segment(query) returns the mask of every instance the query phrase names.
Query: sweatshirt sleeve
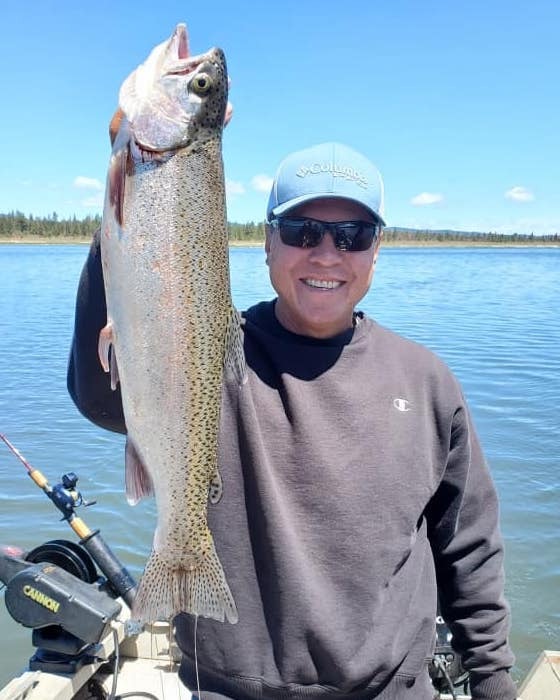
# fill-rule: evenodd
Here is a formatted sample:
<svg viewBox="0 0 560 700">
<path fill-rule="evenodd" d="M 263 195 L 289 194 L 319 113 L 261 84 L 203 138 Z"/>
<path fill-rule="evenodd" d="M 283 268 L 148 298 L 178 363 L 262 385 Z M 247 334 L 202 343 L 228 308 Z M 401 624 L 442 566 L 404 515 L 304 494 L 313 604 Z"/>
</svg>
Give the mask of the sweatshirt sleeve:
<svg viewBox="0 0 560 700">
<path fill-rule="evenodd" d="M 100 229 L 95 234 L 79 282 L 76 303 L 74 331 L 70 353 L 67 377 L 67 387 L 72 399 L 81 413 L 94 423 L 106 429 L 122 433 L 126 432 L 123 413 L 120 388 L 113 391 L 110 386 L 110 377 L 102 369 L 97 353 L 99 333 L 106 323 L 106 305 L 100 249 Z"/>
<path fill-rule="evenodd" d="M 472 700 L 514 700 L 516 695 L 515 685 L 508 672 L 515 660 L 508 644 L 510 612 L 504 597 L 503 543 L 499 529 L 499 516 L 497 495 L 466 405 L 463 401 L 454 413 L 449 438 L 448 459 L 443 477 L 428 509 L 430 536 L 435 559 L 442 615 L 450 627 L 453 637 L 452 644 L 461 655 L 463 666 L 470 672 Z"/>
</svg>

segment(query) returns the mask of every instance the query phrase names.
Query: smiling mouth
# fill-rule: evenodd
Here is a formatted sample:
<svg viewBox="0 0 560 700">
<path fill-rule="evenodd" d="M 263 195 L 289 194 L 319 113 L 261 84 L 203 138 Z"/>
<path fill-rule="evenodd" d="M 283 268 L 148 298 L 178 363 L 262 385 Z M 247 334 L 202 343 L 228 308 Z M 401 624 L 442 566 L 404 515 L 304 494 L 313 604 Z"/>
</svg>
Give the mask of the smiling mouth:
<svg viewBox="0 0 560 700">
<path fill-rule="evenodd" d="M 344 284 L 342 281 L 334 280 L 319 280 L 311 278 L 305 278 L 301 280 L 306 286 L 311 287 L 315 289 L 328 290 L 336 289 Z"/>
</svg>

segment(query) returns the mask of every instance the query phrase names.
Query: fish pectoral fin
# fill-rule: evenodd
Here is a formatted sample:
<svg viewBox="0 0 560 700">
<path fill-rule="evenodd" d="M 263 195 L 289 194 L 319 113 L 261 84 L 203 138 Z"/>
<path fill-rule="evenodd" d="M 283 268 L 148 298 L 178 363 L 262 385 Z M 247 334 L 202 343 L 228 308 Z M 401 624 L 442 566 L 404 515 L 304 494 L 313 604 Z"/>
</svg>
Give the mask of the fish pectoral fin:
<svg viewBox="0 0 560 700">
<path fill-rule="evenodd" d="M 233 624 L 238 621 L 238 611 L 213 543 L 210 550 L 204 557 L 198 556 L 195 564 L 172 559 L 174 557 L 162 556 L 158 551 L 153 550 L 146 565 L 132 609 L 132 618 L 144 622 L 153 622 L 157 620 L 167 620 L 181 612 L 185 612 L 217 620 L 221 622 L 225 620 Z"/>
<path fill-rule="evenodd" d="M 120 125 L 114 146 L 114 151 L 111 158 L 108 177 L 109 202 L 113 209 L 113 215 L 119 227 L 123 228 L 124 218 L 124 205 L 127 174 L 131 169 L 130 163 L 131 159 L 128 131 L 125 123 L 125 127 Z"/>
<path fill-rule="evenodd" d="M 135 505 L 144 497 L 153 495 L 154 491 L 152 480 L 131 439 L 127 436 L 125 451 L 125 488 L 127 501 L 131 505 Z"/>
<path fill-rule="evenodd" d="M 243 343 L 243 334 L 241 328 L 241 320 L 239 312 L 233 307 L 229 321 L 226 335 L 225 356 L 224 367 L 234 373 L 239 385 L 245 384 L 247 380 L 247 371 Z"/>
<path fill-rule="evenodd" d="M 118 369 L 113 342 L 113 332 L 112 323 L 109 321 L 105 327 L 100 332 L 98 342 L 98 356 L 101 364 L 105 372 L 110 372 L 111 389 L 115 390 L 119 381 Z"/>
</svg>

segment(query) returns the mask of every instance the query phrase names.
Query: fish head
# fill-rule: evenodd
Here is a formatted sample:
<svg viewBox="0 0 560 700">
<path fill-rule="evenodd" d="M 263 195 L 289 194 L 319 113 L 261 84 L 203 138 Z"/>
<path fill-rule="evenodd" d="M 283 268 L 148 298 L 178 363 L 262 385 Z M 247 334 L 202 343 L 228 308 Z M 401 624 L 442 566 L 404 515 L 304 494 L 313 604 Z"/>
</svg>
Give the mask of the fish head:
<svg viewBox="0 0 560 700">
<path fill-rule="evenodd" d="M 180 149 L 210 137 L 221 136 L 228 104 L 228 81 L 226 61 L 222 49 L 215 48 L 196 56 L 190 55 L 187 31 L 185 24 L 178 24 L 171 38 L 155 47 L 146 60 L 124 81 L 119 94 L 119 107 L 126 118 L 123 122 L 136 144 L 142 149 L 157 152 L 167 152 Z"/>
</svg>

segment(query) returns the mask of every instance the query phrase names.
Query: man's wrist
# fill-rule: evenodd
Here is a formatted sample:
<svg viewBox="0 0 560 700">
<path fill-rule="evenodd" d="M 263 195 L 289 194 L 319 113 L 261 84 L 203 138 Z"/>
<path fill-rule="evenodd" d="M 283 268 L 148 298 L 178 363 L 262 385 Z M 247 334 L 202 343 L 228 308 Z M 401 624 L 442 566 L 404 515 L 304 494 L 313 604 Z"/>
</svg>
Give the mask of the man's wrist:
<svg viewBox="0 0 560 700">
<path fill-rule="evenodd" d="M 517 696 L 517 690 L 514 682 L 507 670 L 500 670 L 490 674 L 480 674 L 474 671 L 470 675 L 470 689 L 473 700 L 516 700 Z"/>
</svg>

